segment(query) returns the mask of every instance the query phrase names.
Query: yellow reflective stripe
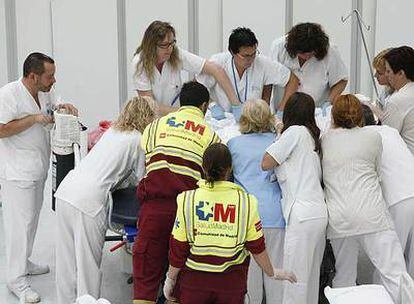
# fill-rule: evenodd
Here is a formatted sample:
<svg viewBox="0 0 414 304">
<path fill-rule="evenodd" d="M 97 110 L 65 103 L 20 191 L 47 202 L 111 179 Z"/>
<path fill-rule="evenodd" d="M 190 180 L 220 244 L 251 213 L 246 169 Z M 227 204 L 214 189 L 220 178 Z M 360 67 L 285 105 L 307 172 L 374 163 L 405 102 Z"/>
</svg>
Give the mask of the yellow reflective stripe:
<svg viewBox="0 0 414 304">
<path fill-rule="evenodd" d="M 146 159 L 147 163 L 150 159 L 150 158 L 159 153 L 170 156 L 178 157 L 195 162 L 195 163 L 200 164 L 202 163 L 202 156 L 200 156 L 196 154 L 177 147 L 158 146 L 154 148 L 151 152 L 146 154 Z"/>
<path fill-rule="evenodd" d="M 190 191 L 186 191 L 185 194 L 185 201 L 184 199 L 185 204 L 183 210 L 184 208 L 185 220 L 186 224 L 187 236 L 188 241 L 190 244 L 194 243 L 194 228 L 193 211 L 192 213 L 193 208 L 195 192 L 194 190 Z"/>
<path fill-rule="evenodd" d="M 160 160 L 152 163 L 147 166 L 147 174 L 148 174 L 153 171 L 161 169 L 168 169 L 172 172 L 176 173 L 177 174 L 185 175 L 193 178 L 197 180 L 201 180 L 201 175 L 199 171 L 194 170 L 185 166 L 178 165 L 169 163 L 168 162 L 164 160 Z"/>
<path fill-rule="evenodd" d="M 240 204 L 239 211 L 240 209 L 239 218 L 239 222 L 238 220 L 239 227 L 237 236 L 238 236 L 237 240 L 237 244 L 241 244 L 245 242 L 246 238 L 246 230 L 248 225 L 247 218 L 248 209 L 247 202 L 247 194 L 243 191 L 238 191 L 239 200 Z"/>
<path fill-rule="evenodd" d="M 235 255 L 239 251 L 244 248 L 244 244 L 238 244 L 236 245 L 231 247 L 225 248 L 227 247 L 215 247 L 211 246 L 201 247 L 194 245 L 191 247 L 190 252 L 195 255 L 213 255 L 223 257 L 231 257 Z"/>
<path fill-rule="evenodd" d="M 245 250 L 243 250 L 238 257 L 234 260 L 228 261 L 224 263 L 219 265 L 215 265 L 204 263 L 196 262 L 188 258 L 186 262 L 186 266 L 192 269 L 201 271 L 214 272 L 222 272 L 224 271 L 231 266 L 236 265 L 242 264 L 248 255 L 248 252 Z"/>
<path fill-rule="evenodd" d="M 146 152 L 150 151 L 154 148 L 155 144 L 155 132 L 158 126 L 159 120 L 157 120 L 150 124 L 149 129 L 147 135 L 146 148 Z"/>
</svg>

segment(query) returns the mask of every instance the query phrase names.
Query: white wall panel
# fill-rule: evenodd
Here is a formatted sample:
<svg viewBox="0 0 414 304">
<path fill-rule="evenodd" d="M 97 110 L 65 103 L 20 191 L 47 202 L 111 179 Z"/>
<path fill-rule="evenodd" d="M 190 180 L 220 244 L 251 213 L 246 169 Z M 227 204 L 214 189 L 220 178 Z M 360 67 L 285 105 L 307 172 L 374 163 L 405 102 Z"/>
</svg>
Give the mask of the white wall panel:
<svg viewBox="0 0 414 304">
<path fill-rule="evenodd" d="M 35 4 L 33 0 L 15 0 L 16 10 L 16 20 L 17 42 L 17 48 L 18 74 L 22 76 L 22 67 L 25 59 L 29 53 L 37 51 L 53 56 L 52 51 L 51 26 L 51 9 L 50 4 L 51 0 L 35 0 Z"/>
<path fill-rule="evenodd" d="M 67 102 L 74 103 L 80 110 L 82 119 L 90 126 L 95 126 L 100 120 L 116 118 L 119 111 L 118 64 L 117 29 L 117 17 L 116 0 L 101 1 L 97 0 L 54 0 L 52 4 L 54 49 L 54 56 L 57 67 L 57 90 Z"/>
<path fill-rule="evenodd" d="M 0 0 L 0 72 L 0 88 L 8 82 L 7 65 L 6 33 L 5 14 L 5 4 L 4 0 Z"/>
<path fill-rule="evenodd" d="M 222 7 L 222 3 L 228 0 L 211 0 L 207 1 L 199 0 L 199 55 L 205 58 L 209 58 L 214 54 L 222 51 L 223 46 Z"/>
<path fill-rule="evenodd" d="M 158 0 L 146 1 L 126 0 L 126 33 L 128 72 L 128 97 L 137 95 L 132 86 L 132 76 L 134 72 L 131 64 L 130 63 L 147 27 L 152 21 L 157 20 L 166 21 L 172 24 L 176 31 L 177 44 L 184 49 L 188 48 L 188 0 L 176 0 L 172 1 Z"/>
<path fill-rule="evenodd" d="M 228 44 L 228 38 L 232 30 L 237 27 L 242 26 L 249 27 L 255 34 L 259 42 L 258 48 L 260 52 L 267 55 L 269 53 L 271 44 L 274 39 L 281 36 L 285 33 L 285 0 L 263 0 L 255 2 L 250 0 L 223 0 L 223 50 L 227 50 Z"/>
</svg>

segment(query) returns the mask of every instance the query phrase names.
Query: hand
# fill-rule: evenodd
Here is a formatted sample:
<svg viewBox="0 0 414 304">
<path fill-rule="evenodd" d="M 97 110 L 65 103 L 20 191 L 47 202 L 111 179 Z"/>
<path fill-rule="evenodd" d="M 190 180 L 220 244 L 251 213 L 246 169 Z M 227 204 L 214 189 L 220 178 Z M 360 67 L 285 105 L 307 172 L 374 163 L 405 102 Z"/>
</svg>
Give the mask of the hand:
<svg viewBox="0 0 414 304">
<path fill-rule="evenodd" d="M 232 111 L 234 118 L 237 121 L 235 122 L 239 122 L 242 112 L 242 108 L 243 108 L 242 104 L 237 104 L 239 105 L 232 105 Z"/>
<path fill-rule="evenodd" d="M 279 134 L 280 134 L 283 128 L 283 121 L 276 116 L 275 117 L 275 129 L 278 135 Z"/>
<path fill-rule="evenodd" d="M 53 116 L 45 114 L 34 114 L 34 122 L 37 123 L 42 124 L 43 126 L 47 126 L 46 125 L 54 122 L 53 117 Z"/>
<path fill-rule="evenodd" d="M 176 301 L 176 299 L 172 296 L 176 282 L 177 281 L 170 278 L 169 277 L 167 272 L 165 283 L 164 281 L 164 284 L 163 291 L 165 298 L 169 301 Z"/>
<path fill-rule="evenodd" d="M 73 104 L 66 103 L 65 104 L 61 104 L 57 105 L 57 109 L 59 110 L 62 109 L 66 110 L 68 114 L 71 114 L 75 116 L 78 116 L 78 112 L 77 108 L 72 105 Z"/>
<path fill-rule="evenodd" d="M 285 269 L 280 269 L 273 267 L 273 273 L 274 273 L 271 279 L 278 280 L 286 280 L 290 282 L 291 283 L 296 283 L 297 281 L 297 279 L 294 273 L 289 271 L 283 270 Z"/>
<path fill-rule="evenodd" d="M 210 109 L 211 113 L 213 118 L 217 120 L 221 120 L 226 118 L 224 112 L 223 108 L 218 104 L 216 102 Z"/>
</svg>

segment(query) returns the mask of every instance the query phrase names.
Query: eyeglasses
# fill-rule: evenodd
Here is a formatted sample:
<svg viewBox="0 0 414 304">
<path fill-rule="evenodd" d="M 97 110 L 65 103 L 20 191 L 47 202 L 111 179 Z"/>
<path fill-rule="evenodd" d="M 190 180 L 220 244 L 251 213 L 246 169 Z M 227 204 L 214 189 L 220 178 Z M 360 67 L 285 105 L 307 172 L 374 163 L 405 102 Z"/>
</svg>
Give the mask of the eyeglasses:
<svg viewBox="0 0 414 304">
<path fill-rule="evenodd" d="M 173 40 L 173 41 L 166 43 L 162 44 L 158 44 L 157 46 L 162 49 L 167 49 L 171 47 L 174 47 L 176 43 L 176 39 Z"/>
<path fill-rule="evenodd" d="M 259 56 L 260 52 L 259 50 L 255 50 L 255 52 L 251 54 L 243 54 L 243 55 L 239 53 L 235 54 L 241 58 L 243 60 L 249 60 L 254 59 L 258 54 Z"/>
</svg>

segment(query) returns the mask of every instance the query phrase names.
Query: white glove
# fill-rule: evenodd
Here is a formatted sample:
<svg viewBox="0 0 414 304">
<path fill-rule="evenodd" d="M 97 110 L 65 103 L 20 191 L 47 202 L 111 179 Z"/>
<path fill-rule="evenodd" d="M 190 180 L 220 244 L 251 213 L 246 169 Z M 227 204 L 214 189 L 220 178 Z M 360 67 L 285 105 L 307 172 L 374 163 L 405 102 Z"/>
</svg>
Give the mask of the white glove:
<svg viewBox="0 0 414 304">
<path fill-rule="evenodd" d="M 169 277 L 167 272 L 165 283 L 164 281 L 164 284 L 163 291 L 165 298 L 169 301 L 176 301 L 176 299 L 172 296 L 176 282 L 177 281 L 170 278 Z"/>
<path fill-rule="evenodd" d="M 279 269 L 274 267 L 273 268 L 274 275 L 270 278 L 276 280 L 287 280 L 291 283 L 296 283 L 297 281 L 297 279 L 294 273 L 290 271 L 287 271 L 283 269 Z"/>
</svg>

